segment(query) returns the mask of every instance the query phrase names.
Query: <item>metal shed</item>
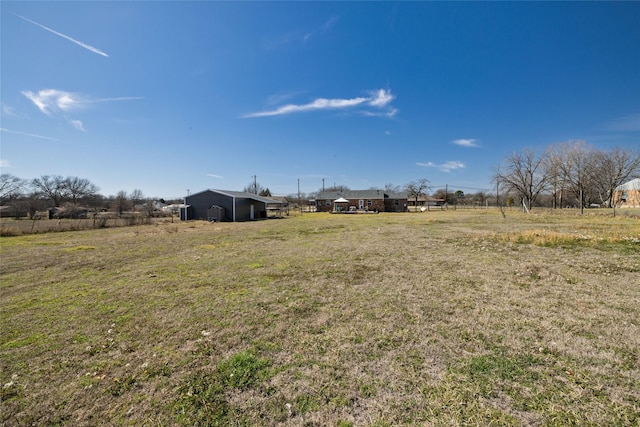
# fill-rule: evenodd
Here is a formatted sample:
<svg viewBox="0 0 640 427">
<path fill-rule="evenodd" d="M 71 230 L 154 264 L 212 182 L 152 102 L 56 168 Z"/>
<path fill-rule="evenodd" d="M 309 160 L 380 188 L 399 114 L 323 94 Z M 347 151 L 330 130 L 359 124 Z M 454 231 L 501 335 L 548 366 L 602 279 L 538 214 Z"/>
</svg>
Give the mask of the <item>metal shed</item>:
<svg viewBox="0 0 640 427">
<path fill-rule="evenodd" d="M 261 196 L 251 193 L 222 190 L 206 190 L 201 192 L 189 195 L 185 199 L 185 204 L 190 205 L 190 212 L 187 219 L 197 219 L 208 220 L 211 216 L 220 215 L 222 221 L 247 221 L 266 218 L 268 209 L 271 211 L 282 206 L 281 201 Z M 213 215 L 210 210 L 213 206 L 224 208 Z"/>
</svg>

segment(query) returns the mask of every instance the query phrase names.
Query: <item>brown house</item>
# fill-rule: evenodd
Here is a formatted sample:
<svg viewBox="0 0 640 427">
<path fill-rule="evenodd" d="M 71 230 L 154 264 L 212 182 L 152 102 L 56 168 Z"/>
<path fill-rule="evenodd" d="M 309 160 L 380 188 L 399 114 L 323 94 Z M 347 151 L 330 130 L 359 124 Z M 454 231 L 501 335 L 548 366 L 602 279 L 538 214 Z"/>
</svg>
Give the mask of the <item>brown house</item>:
<svg viewBox="0 0 640 427">
<path fill-rule="evenodd" d="M 357 211 L 380 212 L 405 212 L 407 209 L 407 195 L 386 193 L 382 190 L 374 189 L 371 190 L 358 190 L 330 191 L 320 192 L 316 198 L 316 210 L 319 212 L 344 212 Z"/>
<path fill-rule="evenodd" d="M 621 185 L 614 190 L 612 197 L 612 202 L 614 206 L 623 207 L 640 207 L 640 178 L 636 178 L 626 183 Z"/>
</svg>

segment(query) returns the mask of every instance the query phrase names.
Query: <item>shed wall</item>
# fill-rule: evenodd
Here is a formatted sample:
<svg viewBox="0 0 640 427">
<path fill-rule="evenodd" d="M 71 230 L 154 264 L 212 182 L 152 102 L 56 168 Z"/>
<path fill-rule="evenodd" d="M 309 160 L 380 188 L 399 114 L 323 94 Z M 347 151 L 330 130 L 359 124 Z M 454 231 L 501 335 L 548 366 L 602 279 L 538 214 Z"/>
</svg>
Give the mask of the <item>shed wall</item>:
<svg viewBox="0 0 640 427">
<path fill-rule="evenodd" d="M 254 207 L 254 219 L 266 218 L 266 204 L 255 200 L 241 198 L 243 199 L 236 199 L 236 221 L 246 221 L 251 219 L 251 205 L 255 206 Z"/>
<path fill-rule="evenodd" d="M 210 191 L 206 191 L 201 193 L 195 194 L 186 198 L 187 204 L 191 205 L 191 218 L 193 219 L 208 220 L 208 209 L 213 205 L 217 205 L 224 208 L 225 212 L 225 220 L 229 221 L 233 221 L 233 206 L 232 197 Z"/>
<path fill-rule="evenodd" d="M 189 196 L 185 200 L 191 207 L 191 212 L 190 219 L 208 220 L 208 210 L 213 204 L 224 208 L 224 215 L 225 221 L 234 221 L 234 208 L 233 203 L 234 197 L 209 190 Z M 247 221 L 251 219 L 251 205 L 254 205 L 254 219 L 266 218 L 266 203 L 251 199 L 238 197 L 235 200 L 235 221 Z"/>
</svg>

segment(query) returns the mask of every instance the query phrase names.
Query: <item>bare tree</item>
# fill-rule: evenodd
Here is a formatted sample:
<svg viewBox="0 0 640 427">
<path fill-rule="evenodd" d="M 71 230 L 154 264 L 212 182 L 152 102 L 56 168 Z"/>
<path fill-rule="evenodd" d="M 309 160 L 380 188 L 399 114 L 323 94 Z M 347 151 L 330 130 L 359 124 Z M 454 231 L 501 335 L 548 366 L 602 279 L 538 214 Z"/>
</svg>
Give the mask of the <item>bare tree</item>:
<svg viewBox="0 0 640 427">
<path fill-rule="evenodd" d="M 601 204 L 614 208 L 615 215 L 615 204 L 612 200 L 613 193 L 617 187 L 633 177 L 640 174 L 640 149 L 632 150 L 619 148 L 615 148 L 609 151 L 599 151 L 594 154 L 594 171 L 592 180 Z"/>
<path fill-rule="evenodd" d="M 453 196 L 455 205 L 461 204 L 464 205 L 466 201 L 464 192 L 462 190 L 458 190 L 453 193 Z"/>
<path fill-rule="evenodd" d="M 265 191 L 266 188 L 264 187 L 258 182 L 254 179 L 248 185 L 244 187 L 243 191 L 248 193 L 252 193 L 257 195 L 264 191 Z"/>
<path fill-rule="evenodd" d="M 473 201 L 474 206 L 483 206 L 488 198 L 486 193 L 482 191 L 479 191 L 474 194 L 471 197 L 472 203 Z"/>
<path fill-rule="evenodd" d="M 417 206 L 418 198 L 425 196 L 430 187 L 429 181 L 424 178 L 419 179 L 419 180 L 411 182 L 405 186 L 408 199 L 409 198 L 414 198 L 415 206 Z"/>
<path fill-rule="evenodd" d="M 518 152 L 513 152 L 503 160 L 502 166 L 497 169 L 493 178 L 506 187 L 507 191 L 512 191 L 518 195 L 522 200 L 523 206 L 529 211 L 540 194 L 548 186 L 548 177 L 547 172 L 544 167 L 544 157 L 539 155 L 535 150 L 529 148 L 525 148 Z"/>
<path fill-rule="evenodd" d="M 144 197 L 142 190 L 138 189 L 134 189 L 129 196 L 131 201 L 132 209 L 134 212 L 136 209 L 136 205 L 145 198 Z"/>
<path fill-rule="evenodd" d="M 387 183 L 384 188 L 384 192 L 387 194 L 400 194 L 404 191 L 403 190 L 400 185 L 394 185 L 390 183 Z"/>
<path fill-rule="evenodd" d="M 4 203 L 9 200 L 13 199 L 21 194 L 25 188 L 26 184 L 24 180 L 13 175 L 9 174 L 0 174 L 0 203 Z"/>
<path fill-rule="evenodd" d="M 68 189 L 64 178 L 59 175 L 52 176 L 48 175 L 44 175 L 31 181 L 31 184 L 37 194 L 39 194 L 51 200 L 55 206 L 60 206 L 62 202 L 68 197 Z"/>
<path fill-rule="evenodd" d="M 63 186 L 66 187 L 65 193 L 73 204 L 76 204 L 82 199 L 94 196 L 96 195 L 99 189 L 93 184 L 89 180 L 81 178 L 75 177 L 67 177 L 64 181 Z"/>
<path fill-rule="evenodd" d="M 154 214 L 155 209 L 156 211 L 156 201 L 151 198 L 147 198 L 145 201 L 145 212 L 147 216 L 148 217 L 152 217 Z"/>
<path fill-rule="evenodd" d="M 570 141 L 566 143 L 559 144 L 557 148 L 561 160 L 557 163 L 562 175 L 562 179 L 568 189 L 577 199 L 582 213 L 584 213 L 584 208 L 588 202 L 592 199 L 593 179 L 595 164 L 595 157 L 593 148 L 582 141 Z"/>
<path fill-rule="evenodd" d="M 562 150 L 556 145 L 548 147 L 544 155 L 544 167 L 549 180 L 549 185 L 551 190 L 552 202 L 552 208 L 556 209 L 559 206 L 561 210 L 563 206 L 563 199 L 565 187 L 564 176 L 562 170 L 562 162 L 565 161 Z"/>
<path fill-rule="evenodd" d="M 70 202 L 76 205 L 81 199 L 95 196 L 99 188 L 86 179 L 75 177 L 63 177 L 59 175 L 44 175 L 31 181 L 31 185 L 35 193 L 51 200 L 55 206 L 60 206 L 64 202 Z"/>
<path fill-rule="evenodd" d="M 120 215 L 126 210 L 129 204 L 129 198 L 126 191 L 122 190 L 117 193 L 113 201 L 112 209 Z"/>
</svg>

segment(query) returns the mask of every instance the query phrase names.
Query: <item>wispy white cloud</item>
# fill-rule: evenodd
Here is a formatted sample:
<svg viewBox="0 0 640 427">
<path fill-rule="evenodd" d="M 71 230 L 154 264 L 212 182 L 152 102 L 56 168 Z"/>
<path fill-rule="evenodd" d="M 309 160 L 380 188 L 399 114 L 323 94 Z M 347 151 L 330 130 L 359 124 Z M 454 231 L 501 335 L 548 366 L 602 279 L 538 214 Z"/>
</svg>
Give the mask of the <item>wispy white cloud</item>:
<svg viewBox="0 0 640 427">
<path fill-rule="evenodd" d="M 81 94 L 54 89 L 44 89 L 37 92 L 27 91 L 22 91 L 22 94 L 28 99 L 43 113 L 50 116 L 60 114 L 75 128 L 82 131 L 85 131 L 83 124 L 80 120 L 74 118 L 70 119 L 65 116 L 68 113 L 86 108 L 92 104 L 142 99 L 142 97 L 122 97 L 100 98 L 92 98 Z"/>
<path fill-rule="evenodd" d="M 3 132 L 19 135 L 42 139 L 54 141 L 58 141 L 58 139 L 46 136 L 36 134 L 17 131 L 10 130 L 5 128 L 0 128 L 0 131 Z"/>
<path fill-rule="evenodd" d="M 84 128 L 82 121 L 75 119 L 71 119 L 73 120 L 69 120 L 69 123 L 75 128 L 80 131 L 86 132 L 86 130 Z"/>
<path fill-rule="evenodd" d="M 142 99 L 142 97 L 124 97 L 102 98 L 91 98 L 81 94 L 55 89 L 44 89 L 37 92 L 27 91 L 22 91 L 23 95 L 33 102 L 38 109 L 45 114 L 50 115 L 57 112 L 67 112 L 78 109 L 84 108 L 90 104 L 110 102 Z"/>
<path fill-rule="evenodd" d="M 20 15 L 17 15 L 18 17 L 43 29 L 52 33 L 88 50 L 101 56 L 108 57 L 109 55 L 99 49 L 87 44 L 77 40 L 71 37 L 54 30 L 34 21 Z"/>
<path fill-rule="evenodd" d="M 432 168 L 436 168 L 444 172 L 448 173 L 454 170 L 466 168 L 463 162 L 457 161 L 448 161 L 441 164 L 437 164 L 432 162 L 420 163 L 415 163 L 419 166 L 427 167 Z"/>
<path fill-rule="evenodd" d="M 380 108 L 385 106 L 391 102 L 394 98 L 390 91 L 389 91 L 383 89 L 379 89 L 373 92 L 370 98 L 369 105 Z"/>
<path fill-rule="evenodd" d="M 23 95 L 34 103 L 34 104 L 42 113 L 50 115 L 55 112 L 66 112 L 79 107 L 84 103 L 79 95 L 69 92 L 53 89 L 45 89 L 37 92 L 37 93 L 30 91 L 22 91 Z"/>
<path fill-rule="evenodd" d="M 451 141 L 451 143 L 457 145 L 465 147 L 479 147 L 479 146 L 476 139 L 458 139 Z"/>
<path fill-rule="evenodd" d="M 8 168 L 12 167 L 9 161 L 8 160 L 0 159 L 0 168 Z"/>
<path fill-rule="evenodd" d="M 221 179 L 225 178 L 224 177 L 219 175 L 214 174 L 206 173 L 205 176 Z"/>
<path fill-rule="evenodd" d="M 336 98 L 332 99 L 322 98 L 318 98 L 306 104 L 289 104 L 278 107 L 274 109 L 245 114 L 242 118 L 249 118 L 273 116 L 283 115 L 300 112 L 311 111 L 326 110 L 349 109 L 357 107 L 364 107 L 361 113 L 367 115 L 379 115 L 392 116 L 397 113 L 397 109 L 390 106 L 391 101 L 396 97 L 388 90 L 382 89 L 370 92 L 369 96 L 365 97 L 347 98 Z"/>
</svg>

